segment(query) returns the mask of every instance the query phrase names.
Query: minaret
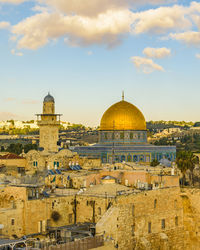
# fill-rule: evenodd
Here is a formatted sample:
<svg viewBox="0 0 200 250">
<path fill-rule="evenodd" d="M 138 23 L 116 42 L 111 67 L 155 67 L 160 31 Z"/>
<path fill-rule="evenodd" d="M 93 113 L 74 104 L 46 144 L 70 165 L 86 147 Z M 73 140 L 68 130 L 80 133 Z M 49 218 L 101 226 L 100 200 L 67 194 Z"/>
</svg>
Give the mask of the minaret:
<svg viewBox="0 0 200 250">
<path fill-rule="evenodd" d="M 58 148 L 57 143 L 59 139 L 59 132 L 60 118 L 61 114 L 55 114 L 55 102 L 53 97 L 52 97 L 49 92 L 48 95 L 44 98 L 43 105 L 43 114 L 37 114 L 38 125 L 40 130 L 39 147 L 44 148 L 45 153 L 46 152 L 57 152 Z"/>
</svg>

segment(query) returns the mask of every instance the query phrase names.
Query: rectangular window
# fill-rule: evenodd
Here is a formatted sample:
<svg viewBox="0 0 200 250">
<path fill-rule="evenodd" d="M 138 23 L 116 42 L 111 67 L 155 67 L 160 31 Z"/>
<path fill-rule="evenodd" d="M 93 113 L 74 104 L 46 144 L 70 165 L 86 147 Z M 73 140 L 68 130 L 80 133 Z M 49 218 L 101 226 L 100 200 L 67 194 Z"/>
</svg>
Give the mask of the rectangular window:
<svg viewBox="0 0 200 250">
<path fill-rule="evenodd" d="M 39 221 L 38 224 L 38 232 L 41 233 L 42 231 L 42 221 Z"/>
<path fill-rule="evenodd" d="M 11 225 L 14 225 L 15 223 L 15 219 L 11 219 Z"/>
<path fill-rule="evenodd" d="M 154 202 L 154 210 L 156 208 L 157 204 L 157 199 L 155 199 Z"/>
<path fill-rule="evenodd" d="M 72 214 L 69 214 L 69 221 L 70 225 L 72 222 L 72 218 L 73 218 Z"/>
<path fill-rule="evenodd" d="M 151 233 L 151 222 L 148 222 L 148 233 Z"/>
<path fill-rule="evenodd" d="M 176 216 L 175 219 L 175 226 L 178 226 L 178 216 Z"/>
<path fill-rule="evenodd" d="M 162 219 L 161 226 L 162 229 L 165 229 L 165 219 Z"/>
<path fill-rule="evenodd" d="M 135 234 L 135 225 L 134 223 L 131 227 L 132 232 L 132 236 L 136 235 Z"/>
<path fill-rule="evenodd" d="M 132 216 L 135 216 L 135 207 L 136 206 L 132 205 Z"/>
</svg>

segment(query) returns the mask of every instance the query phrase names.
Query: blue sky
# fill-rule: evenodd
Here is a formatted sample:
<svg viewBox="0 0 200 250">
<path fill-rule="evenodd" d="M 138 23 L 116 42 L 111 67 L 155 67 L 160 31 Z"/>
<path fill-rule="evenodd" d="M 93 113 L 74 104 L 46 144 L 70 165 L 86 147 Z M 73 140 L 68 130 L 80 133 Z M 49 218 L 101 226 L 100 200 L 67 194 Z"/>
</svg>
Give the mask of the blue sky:
<svg viewBox="0 0 200 250">
<path fill-rule="evenodd" d="M 81 123 L 92 126 L 98 125 L 105 110 L 111 105 L 121 99 L 122 90 L 125 90 L 125 99 L 138 107 L 143 113 L 147 120 L 179 120 L 196 121 L 200 120 L 199 115 L 200 100 L 199 96 L 200 90 L 200 5 L 199 1 L 171 1 L 153 0 L 149 1 L 129 0 L 85 0 L 84 5 L 82 0 L 42 0 L 38 1 L 8 0 L 0 0 L 0 81 L 1 85 L 0 100 L 0 120 L 9 119 L 33 119 L 35 113 L 41 112 L 43 99 L 49 90 L 56 100 L 56 111 L 63 114 L 63 120 L 75 123 Z M 145 2 L 152 3 L 147 5 Z"/>
</svg>

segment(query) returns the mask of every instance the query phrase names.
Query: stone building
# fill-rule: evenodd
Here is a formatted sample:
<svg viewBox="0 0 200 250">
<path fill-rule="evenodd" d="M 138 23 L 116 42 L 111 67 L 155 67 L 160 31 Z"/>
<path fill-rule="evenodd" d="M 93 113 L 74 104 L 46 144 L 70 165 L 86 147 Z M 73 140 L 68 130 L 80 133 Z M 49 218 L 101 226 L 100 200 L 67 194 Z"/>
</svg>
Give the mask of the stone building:
<svg viewBox="0 0 200 250">
<path fill-rule="evenodd" d="M 68 166 L 69 161 L 72 161 L 72 159 L 76 158 L 77 153 L 74 153 L 67 149 L 64 149 L 60 151 L 55 153 L 48 153 L 44 151 L 30 150 L 26 155 L 27 164 L 27 168 L 30 170 L 38 170 L 53 169 L 57 168 L 58 169 Z"/>
<path fill-rule="evenodd" d="M 44 196 L 42 190 L 42 186 L 34 185 L 14 185 L 1 188 L 0 195 L 0 220 L 2 225 L 4 225 L 0 232 L 2 236 L 11 238 L 16 236 L 19 238 L 25 235 L 36 234 L 40 234 L 47 231 L 47 227 L 58 227 L 66 225 L 74 224 L 73 204 L 74 200 L 74 190 L 70 191 L 70 190 L 59 192 L 60 191 Z M 54 218 L 55 214 L 58 217 Z"/>
<path fill-rule="evenodd" d="M 70 169 L 70 165 L 79 165 L 84 169 L 100 168 L 101 166 L 101 161 L 98 159 L 89 159 L 85 157 L 81 157 L 75 152 L 73 152 L 67 149 L 63 149 L 58 152 L 52 153 L 48 153 L 44 151 L 31 150 L 25 155 L 27 168 L 26 166 L 27 171 L 31 171 L 33 172 L 37 171 L 41 171 L 49 169 L 58 169 L 65 170 Z"/>
<path fill-rule="evenodd" d="M 5 152 L 4 152 L 0 154 L 0 167 L 1 173 L 5 168 L 6 172 L 13 172 L 20 173 L 24 173 L 27 165 L 27 162 L 25 158 L 20 156 L 13 153 Z"/>
<path fill-rule="evenodd" d="M 44 192 L 44 187 L 36 185 L 19 185 L 1 186 L 0 191 L 0 206 L 1 236 L 12 238 L 27 235 L 43 238 L 53 228 L 57 228 L 59 232 L 61 227 L 80 223 L 93 223 L 96 229 L 96 235 L 102 235 L 105 241 L 110 242 L 113 247 L 123 250 L 135 249 L 140 250 L 163 250 L 170 249 L 174 250 L 191 249 L 198 250 L 200 247 L 200 227 L 199 206 L 200 202 L 198 189 L 185 189 L 181 190 L 177 187 L 160 188 L 156 190 L 139 190 L 112 182 L 103 182 L 90 187 L 85 190 L 71 189 L 55 189 L 54 192 Z"/>
</svg>

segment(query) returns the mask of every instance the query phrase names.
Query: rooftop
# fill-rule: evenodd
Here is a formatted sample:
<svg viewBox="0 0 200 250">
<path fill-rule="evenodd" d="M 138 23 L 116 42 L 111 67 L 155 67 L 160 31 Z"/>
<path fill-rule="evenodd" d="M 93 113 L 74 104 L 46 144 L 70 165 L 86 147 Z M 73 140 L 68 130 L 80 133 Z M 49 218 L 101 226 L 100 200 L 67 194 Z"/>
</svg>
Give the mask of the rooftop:
<svg viewBox="0 0 200 250">
<path fill-rule="evenodd" d="M 0 159 L 24 159 L 24 158 L 16 154 L 12 153 L 6 153 L 8 154 L 0 155 Z"/>
<path fill-rule="evenodd" d="M 114 183 L 111 183 L 107 184 L 103 184 L 95 185 L 89 188 L 80 195 L 96 195 L 111 196 L 115 196 L 120 192 L 125 192 L 129 191 L 133 192 L 134 190 L 134 189 L 118 184 Z"/>
</svg>

